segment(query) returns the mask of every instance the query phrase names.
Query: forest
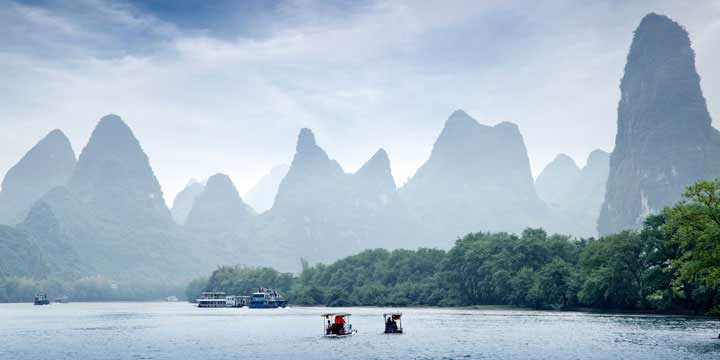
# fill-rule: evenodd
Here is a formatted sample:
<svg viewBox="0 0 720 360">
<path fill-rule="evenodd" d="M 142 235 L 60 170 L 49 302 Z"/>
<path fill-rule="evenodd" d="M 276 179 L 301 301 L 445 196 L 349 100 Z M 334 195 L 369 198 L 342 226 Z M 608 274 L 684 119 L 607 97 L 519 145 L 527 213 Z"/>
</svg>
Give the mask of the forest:
<svg viewBox="0 0 720 360">
<path fill-rule="evenodd" d="M 519 235 L 504 233 L 472 233 L 458 239 L 449 251 L 433 249 L 403 250 L 371 249 L 329 264 L 309 264 L 303 261 L 301 274 L 281 273 L 273 269 L 238 266 L 223 266 L 214 271 L 209 278 L 196 279 L 189 284 L 186 291 L 187 299 L 195 299 L 201 291 L 224 291 L 230 294 L 246 294 L 258 287 L 276 287 L 292 304 L 338 306 L 448 306 L 507 305 L 539 309 L 597 309 L 716 315 L 720 313 L 718 289 L 720 282 L 720 180 L 701 181 L 687 188 L 683 201 L 647 218 L 640 230 L 623 232 L 599 238 L 577 239 L 561 235 L 550 235 L 541 229 L 527 229 Z"/>
</svg>

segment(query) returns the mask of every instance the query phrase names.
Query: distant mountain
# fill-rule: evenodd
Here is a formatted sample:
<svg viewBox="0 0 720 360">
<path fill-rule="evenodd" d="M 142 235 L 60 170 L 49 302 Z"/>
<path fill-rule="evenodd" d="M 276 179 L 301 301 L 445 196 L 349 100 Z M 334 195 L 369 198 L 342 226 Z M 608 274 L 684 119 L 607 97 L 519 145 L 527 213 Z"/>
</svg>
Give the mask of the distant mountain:
<svg viewBox="0 0 720 360">
<path fill-rule="evenodd" d="M 41 251 L 34 243 L 28 233 L 9 226 L 0 225 L 0 259 L 0 279 L 6 276 L 41 278 L 45 278 L 49 273 L 49 268 L 42 255 Z"/>
<path fill-rule="evenodd" d="M 298 269 L 300 257 L 314 261 L 329 261 L 365 248 L 381 244 L 392 247 L 387 241 L 395 232 L 387 227 L 396 218 L 390 212 L 391 204 L 395 196 L 395 185 L 391 173 L 389 160 L 384 150 L 379 150 L 356 174 L 347 174 L 337 162 L 331 159 L 323 149 L 317 145 L 314 135 L 310 129 L 302 129 L 299 134 L 295 154 L 290 168 L 281 183 L 272 209 L 260 216 L 255 237 L 263 247 L 256 250 L 273 261 L 280 259 L 284 262 L 280 266 L 286 269 Z"/>
<path fill-rule="evenodd" d="M 545 226 L 548 230 L 576 236 L 597 236 L 597 221 L 604 198 L 609 168 L 609 154 L 601 149 L 591 152 L 586 162 L 586 166 L 581 169 L 577 168 L 575 161 L 565 155 L 561 154 L 543 170 L 536 180 L 536 186 L 538 193 L 550 208 L 552 218 Z"/>
<path fill-rule="evenodd" d="M 391 170 L 389 157 L 384 149 L 380 149 L 351 177 L 351 192 L 358 203 L 355 205 L 360 207 L 377 208 L 388 205 L 394 196 L 397 189 Z"/>
<path fill-rule="evenodd" d="M 53 130 L 25 154 L 20 161 L 9 170 L 3 180 L 0 195 L 0 223 L 13 224 L 20 223 L 33 203 L 53 187 L 64 185 L 68 182 L 76 163 L 76 158 L 70 143 L 66 136 L 59 130 Z"/>
<path fill-rule="evenodd" d="M 252 219 L 253 214 L 250 208 L 244 203 L 232 181 L 226 174 L 215 174 L 209 178 L 203 191 L 196 197 L 192 208 L 185 224 L 186 228 L 196 231 L 201 231 L 205 233 L 212 232 L 233 232 L 246 231 Z"/>
<path fill-rule="evenodd" d="M 80 156 L 68 186 L 54 188 L 42 197 L 19 228 L 30 234 L 43 237 L 39 247 L 48 251 L 48 262 L 51 267 L 79 259 L 78 267 L 65 266 L 67 272 L 90 272 L 103 275 L 116 280 L 161 282 L 185 280 L 213 267 L 212 249 L 204 247 L 174 224 L 165 205 L 159 183 L 154 175 L 148 159 L 132 132 L 118 116 L 110 115 L 101 119 Z"/>
<path fill-rule="evenodd" d="M 16 228 L 22 230 L 28 234 L 43 257 L 49 271 L 56 278 L 70 279 L 96 273 L 87 261 L 83 261 L 74 249 L 72 245 L 72 241 L 67 238 L 67 234 L 63 233 L 60 223 L 50 207 L 43 201 L 38 201 L 30 210 L 25 220 L 20 224 Z"/>
<path fill-rule="evenodd" d="M 312 211 L 327 204 L 327 198 L 338 195 L 342 188 L 346 175 L 337 161 L 330 159 L 325 151 L 317 145 L 313 132 L 309 129 L 303 128 L 299 134 L 294 157 L 291 165 L 286 175 L 281 182 L 278 191 L 273 207 L 274 213 L 285 212 L 294 212 L 302 210 Z"/>
<path fill-rule="evenodd" d="M 535 186 L 539 197 L 548 205 L 552 207 L 563 207 L 575 195 L 572 191 L 580 180 L 581 175 L 581 171 L 573 159 L 564 154 L 559 154 L 553 161 L 548 164 L 538 176 L 535 182 Z"/>
<path fill-rule="evenodd" d="M 172 204 L 171 212 L 172 216 L 176 223 L 181 225 L 184 224 L 192 208 L 195 199 L 204 189 L 204 185 L 194 180 L 191 180 L 182 191 L 177 194 Z"/>
<path fill-rule="evenodd" d="M 171 216 L 164 200 L 160 185 L 153 172 L 147 157 L 131 130 L 117 115 L 107 115 L 101 119 L 92 134 L 88 143 L 81 153 L 75 170 L 69 184 L 69 188 L 81 202 L 91 207 L 96 216 L 103 217 L 109 220 L 125 223 L 129 226 L 136 224 L 159 224 L 172 222 Z"/>
<path fill-rule="evenodd" d="M 618 129 L 614 149 L 610 161 L 610 170 L 605 201 L 599 218 L 598 229 L 601 234 L 607 234 L 631 228 L 637 228 L 647 216 L 675 203 L 680 200 L 685 187 L 701 179 L 717 178 L 720 174 L 720 134 L 711 125 L 711 120 L 700 85 L 700 79 L 695 67 L 695 57 L 688 34 L 682 26 L 665 16 L 652 13 L 643 18 L 634 35 L 620 87 L 621 93 L 618 109 Z"/>
<path fill-rule="evenodd" d="M 265 212 L 271 208 L 273 204 L 278 191 L 279 186 L 289 169 L 289 165 L 283 164 L 274 167 L 255 185 L 246 193 L 245 200 L 253 209 L 259 213 Z"/>
<path fill-rule="evenodd" d="M 455 238 L 470 232 L 485 231 L 502 231 L 521 232 L 525 227 L 542 224 L 545 212 L 545 206 L 536 194 L 527 153 L 522 136 L 516 125 L 505 122 L 492 126 L 482 125 L 462 110 L 458 110 L 449 117 L 433 148 L 430 157 L 400 191 L 401 198 L 411 215 L 422 227 L 422 237 L 426 239 L 423 245 L 449 247 Z"/>
</svg>

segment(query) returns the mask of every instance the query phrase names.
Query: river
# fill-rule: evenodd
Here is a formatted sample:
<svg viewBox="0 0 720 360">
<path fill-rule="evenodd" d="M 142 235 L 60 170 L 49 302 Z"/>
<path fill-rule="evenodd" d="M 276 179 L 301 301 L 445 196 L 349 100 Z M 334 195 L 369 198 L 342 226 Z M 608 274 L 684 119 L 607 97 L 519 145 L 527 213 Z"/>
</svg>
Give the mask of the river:
<svg viewBox="0 0 720 360">
<path fill-rule="evenodd" d="M 183 302 L 115 303 L 76 303 L 35 306 L 28 304 L 0 304 L 0 359 L 271 359 L 512 359 L 720 359 L 720 322 L 713 319 L 674 316 L 636 315 L 612 315 L 576 312 L 550 312 L 515 310 L 402 309 L 405 335 L 383 335 L 383 312 L 392 309 L 372 308 L 330 309 L 352 312 L 351 322 L 358 332 L 355 336 L 338 339 L 322 338 L 323 320 L 319 315 L 329 309 L 295 307 L 284 309 L 200 309 Z"/>
</svg>

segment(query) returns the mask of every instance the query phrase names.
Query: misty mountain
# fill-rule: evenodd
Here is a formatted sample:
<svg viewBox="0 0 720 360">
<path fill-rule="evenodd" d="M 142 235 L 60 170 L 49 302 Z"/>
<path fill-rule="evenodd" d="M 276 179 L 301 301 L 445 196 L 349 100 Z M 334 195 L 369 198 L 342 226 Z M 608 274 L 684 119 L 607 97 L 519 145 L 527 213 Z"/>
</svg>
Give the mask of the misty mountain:
<svg viewBox="0 0 720 360">
<path fill-rule="evenodd" d="M 28 234 L 39 252 L 43 257 L 49 271 L 54 277 L 67 279 L 80 277 L 84 275 L 95 274 L 94 269 L 89 265 L 87 261 L 83 261 L 73 247 L 72 242 L 61 230 L 61 226 L 52 209 L 43 201 L 38 201 L 30 210 L 23 223 L 17 225 L 17 229 L 22 230 Z"/>
<path fill-rule="evenodd" d="M 395 232 L 387 228 L 396 219 L 388 210 L 395 195 L 395 184 L 391 174 L 389 159 L 384 150 L 379 150 L 354 174 L 346 174 L 340 165 L 327 154 L 317 143 L 311 129 L 302 129 L 299 134 L 294 157 L 286 176 L 281 183 L 272 209 L 261 215 L 255 236 L 265 247 L 256 251 L 265 254 L 280 254 L 272 257 L 283 259 L 285 268 L 297 269 L 300 257 L 315 261 L 327 261 L 376 244 L 393 245 L 387 243 L 388 237 Z"/>
<path fill-rule="evenodd" d="M 581 170 L 576 164 L 574 160 L 565 154 L 558 154 L 555 159 L 548 164 L 538 176 L 535 182 L 536 191 L 538 195 L 545 203 L 551 207 L 563 207 L 570 199 L 574 194 L 572 191 L 580 180 L 581 174 Z"/>
<path fill-rule="evenodd" d="M 209 178 L 203 190 L 195 199 L 191 210 L 185 223 L 185 227 L 194 231 L 198 231 L 206 233 L 227 232 L 235 233 L 240 232 L 246 232 L 252 220 L 253 214 L 250 208 L 244 203 L 232 181 L 226 174 L 215 174 Z"/>
<path fill-rule="evenodd" d="M 540 224 L 545 213 L 545 206 L 536 194 L 527 153 L 522 136 L 516 125 L 506 122 L 491 126 L 482 125 L 462 110 L 458 110 L 449 117 L 432 150 L 430 157 L 400 191 L 401 198 L 413 218 L 423 227 L 424 245 L 449 247 L 454 239 L 467 233 L 481 231 L 501 231 L 520 232 L 526 227 Z"/>
<path fill-rule="evenodd" d="M 166 224 L 172 222 L 171 216 L 164 200 L 160 185 L 152 170 L 148 159 L 129 127 L 116 115 L 108 115 L 102 118 L 94 130 L 88 143 L 80 154 L 75 170 L 69 183 L 69 188 L 82 203 L 92 208 L 97 216 L 129 225 L 140 224 Z"/>
<path fill-rule="evenodd" d="M 245 195 L 245 200 L 253 209 L 259 213 L 265 212 L 271 208 L 273 204 L 278 191 L 279 186 L 289 169 L 288 165 L 283 164 L 273 167 L 268 174 L 262 177 L 260 181 L 251 188 Z"/>
<path fill-rule="evenodd" d="M 173 218 L 177 224 L 184 224 L 192 208 L 195 199 L 204 189 L 204 185 L 194 180 L 191 180 L 182 191 L 177 194 L 173 202 L 171 213 Z"/>
<path fill-rule="evenodd" d="M 351 177 L 351 189 L 352 197 L 358 202 L 355 205 L 362 208 L 380 208 L 389 204 L 396 192 L 397 188 L 392 174 L 389 157 L 384 149 L 380 149 Z"/>
<path fill-rule="evenodd" d="M 546 228 L 552 231 L 579 236 L 597 236 L 597 221 L 604 198 L 609 168 L 609 154 L 601 150 L 594 150 L 588 157 L 585 167 L 579 169 L 573 160 L 564 154 L 560 154 L 541 172 L 536 181 L 536 187 L 539 195 L 549 206 L 552 219 L 546 224 Z"/>
<path fill-rule="evenodd" d="M 77 259 L 81 263 L 74 269 L 67 265 L 67 272 L 80 271 L 89 271 L 118 280 L 149 281 L 174 281 L 188 278 L 212 266 L 203 258 L 211 249 L 204 249 L 174 224 L 165 205 L 158 181 L 155 177 L 147 157 L 132 132 L 120 118 L 113 114 L 101 119 L 80 156 L 68 186 L 54 188 L 42 197 L 19 228 L 43 238 L 40 247 L 47 250 L 48 262 L 52 266 Z"/>
<path fill-rule="evenodd" d="M 700 85 L 700 78 L 695 67 L 695 57 L 688 34 L 682 26 L 665 16 L 652 13 L 644 17 L 635 32 L 620 85 L 621 95 L 618 108 L 618 130 L 610 163 L 610 170 L 605 201 L 599 218 L 598 229 L 601 234 L 608 234 L 630 228 L 637 228 L 647 216 L 680 200 L 685 187 L 701 179 L 717 178 L 720 173 L 720 134 L 711 125 L 711 120 Z"/>
<path fill-rule="evenodd" d="M 62 131 L 56 129 L 51 132 L 28 151 L 6 174 L 3 180 L 0 195 L 0 223 L 13 224 L 20 223 L 32 204 L 53 187 L 64 185 L 68 182 L 76 164 L 76 158 L 70 143 Z"/>
<path fill-rule="evenodd" d="M 41 251 L 34 243 L 27 232 L 8 226 L 0 225 L 0 259 L 0 279 L 6 276 L 15 276 L 22 277 L 43 278 L 47 276 L 49 272 L 49 268 L 42 255 Z"/>
</svg>

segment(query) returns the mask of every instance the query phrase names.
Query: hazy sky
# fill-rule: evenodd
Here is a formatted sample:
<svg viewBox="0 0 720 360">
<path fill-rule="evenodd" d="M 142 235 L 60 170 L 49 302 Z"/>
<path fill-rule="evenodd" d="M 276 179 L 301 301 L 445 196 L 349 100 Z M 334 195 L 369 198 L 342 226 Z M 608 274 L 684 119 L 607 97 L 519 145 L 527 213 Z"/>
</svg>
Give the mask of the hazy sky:
<svg viewBox="0 0 720 360">
<path fill-rule="evenodd" d="M 717 115 L 720 93 L 720 1 L 338 1 L 191 1 L 155 0 L 150 6 L 138 1 L 112 2 L 101 0 L 45 1 L 0 1 L 0 174 L 14 164 L 29 148 L 54 127 L 64 130 L 79 155 L 99 117 L 109 113 L 118 114 L 130 125 L 143 146 L 170 202 L 190 178 L 203 179 L 216 172 L 229 173 L 242 194 L 274 165 L 291 161 L 299 128 L 312 127 L 320 145 L 348 171 L 357 170 L 380 146 L 388 150 L 397 182 L 402 185 L 426 158 L 449 113 L 460 107 L 486 125 L 508 120 L 518 124 L 525 140 L 535 176 L 559 152 L 571 155 L 582 167 L 589 152 L 597 148 L 612 150 L 615 134 L 618 87 L 633 31 L 644 14 L 652 11 L 667 15 L 684 25 L 692 37 L 703 88 L 712 115 Z"/>
</svg>

